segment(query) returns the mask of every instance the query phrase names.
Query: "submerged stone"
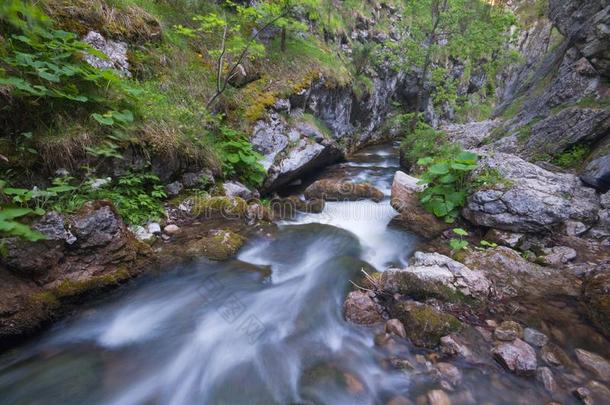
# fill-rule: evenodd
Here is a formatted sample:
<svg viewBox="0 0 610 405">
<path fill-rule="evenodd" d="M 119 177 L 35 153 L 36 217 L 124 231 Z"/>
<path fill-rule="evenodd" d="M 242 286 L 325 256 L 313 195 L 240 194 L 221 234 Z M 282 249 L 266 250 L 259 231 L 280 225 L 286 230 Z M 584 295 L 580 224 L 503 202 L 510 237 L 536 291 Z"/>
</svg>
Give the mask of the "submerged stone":
<svg viewBox="0 0 610 405">
<path fill-rule="evenodd" d="M 512 342 L 507 342 L 501 343 L 492 349 L 492 353 L 497 361 L 510 371 L 518 375 L 528 376 L 533 375 L 536 371 L 537 366 L 536 353 L 532 347 L 520 339 L 516 339 Z"/>
</svg>

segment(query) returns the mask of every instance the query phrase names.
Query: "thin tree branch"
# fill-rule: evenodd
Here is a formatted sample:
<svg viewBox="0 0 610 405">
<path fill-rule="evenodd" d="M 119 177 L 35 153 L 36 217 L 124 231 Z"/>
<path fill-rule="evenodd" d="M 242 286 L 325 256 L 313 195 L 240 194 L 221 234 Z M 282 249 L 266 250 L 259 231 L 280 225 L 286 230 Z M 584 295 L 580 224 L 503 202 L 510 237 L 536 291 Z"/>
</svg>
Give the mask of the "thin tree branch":
<svg viewBox="0 0 610 405">
<path fill-rule="evenodd" d="M 266 30 L 272 25 L 280 19 L 284 17 L 288 14 L 289 10 L 287 10 L 274 18 L 268 22 L 259 30 L 253 33 L 249 38 L 246 45 L 238 57 L 225 77 L 221 88 L 217 90 L 216 94 L 210 99 L 206 105 L 206 108 L 210 109 L 209 108 L 218 97 L 225 91 L 227 86 L 230 79 L 235 73 L 236 70 L 243 60 L 247 54 L 254 41 L 258 38 L 259 34 Z"/>
<path fill-rule="evenodd" d="M 221 46 L 221 53 L 218 58 L 217 67 L 216 86 L 217 92 L 220 92 L 220 88 L 222 73 L 222 68 L 224 64 L 224 56 L 226 52 L 226 38 L 228 30 L 228 25 L 225 17 L 225 25 L 223 30 L 223 34 Z"/>
</svg>

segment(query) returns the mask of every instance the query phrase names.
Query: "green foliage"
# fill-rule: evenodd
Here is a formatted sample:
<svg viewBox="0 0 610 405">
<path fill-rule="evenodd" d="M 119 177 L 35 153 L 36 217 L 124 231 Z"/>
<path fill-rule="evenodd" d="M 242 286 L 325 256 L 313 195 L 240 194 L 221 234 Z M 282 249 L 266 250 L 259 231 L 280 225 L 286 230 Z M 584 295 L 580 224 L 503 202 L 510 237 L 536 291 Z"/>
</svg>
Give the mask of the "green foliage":
<svg viewBox="0 0 610 405">
<path fill-rule="evenodd" d="M 493 113 L 493 106 L 491 100 L 482 100 L 478 97 L 474 98 L 474 100 L 468 99 L 462 99 L 458 97 L 455 110 L 456 114 L 456 121 L 460 123 L 466 123 L 474 121 L 483 121 L 492 117 Z"/>
<path fill-rule="evenodd" d="M 427 170 L 421 177 L 420 183 L 428 186 L 420 193 L 420 201 L 425 208 L 436 216 L 443 219 L 448 223 L 453 223 L 459 214 L 459 210 L 465 203 L 469 186 L 467 182 L 468 174 L 473 170 L 477 168 L 478 156 L 471 152 L 463 151 L 458 154 L 453 156 L 449 159 L 435 159 L 430 157 L 419 159 L 418 164 L 425 166 Z"/>
<path fill-rule="evenodd" d="M 26 216 L 35 214 L 35 212 L 28 208 L 11 208 L 2 206 L 0 212 L 0 236 L 18 237 L 30 241 L 36 241 L 45 239 L 45 236 L 41 233 L 33 229 L 27 225 L 17 221 L 17 219 L 22 218 Z"/>
<path fill-rule="evenodd" d="M 112 200 L 125 221 L 130 224 L 141 224 L 151 220 L 156 220 L 162 217 L 164 213 L 162 202 L 166 196 L 162 183 L 155 174 L 145 173 L 129 173 L 114 180 L 101 184 L 97 184 L 96 179 L 88 179 L 80 183 L 72 177 L 67 176 L 54 178 L 52 182 L 52 186 L 45 189 L 34 187 L 30 189 L 7 187 L 5 182 L 0 182 L 0 195 L 5 203 L 0 204 L 0 222 L 5 221 L 0 226 L 0 231 L 15 236 L 20 236 L 30 240 L 40 239 L 40 235 L 27 233 L 25 228 L 14 220 L 30 215 L 43 215 L 46 211 L 51 209 L 60 212 L 76 212 L 86 201 L 105 199 Z"/>
<path fill-rule="evenodd" d="M 467 86 L 470 79 L 470 73 L 475 66 L 486 73 L 488 86 L 482 91 L 492 96 L 497 69 L 504 67 L 515 54 L 505 45 L 512 40 L 510 27 L 516 24 L 516 17 L 504 6 L 493 6 L 482 0 L 421 0 L 406 2 L 401 21 L 405 34 L 401 41 L 385 43 L 386 57 L 397 70 L 414 70 L 422 73 L 419 92 L 424 91 L 424 82 L 431 81 L 433 88 L 433 101 L 436 107 L 446 103 L 451 105 L 456 103 L 456 90 L 460 79 Z M 464 74 L 458 79 L 452 76 L 445 67 L 450 60 L 459 61 L 464 67 Z"/>
<path fill-rule="evenodd" d="M 591 151 L 591 146 L 584 144 L 577 144 L 567 149 L 560 154 L 555 157 L 552 161 L 556 165 L 566 169 L 578 167 L 585 159 Z"/>
<path fill-rule="evenodd" d="M 509 180 L 507 179 L 495 168 L 486 167 L 478 172 L 477 175 L 473 180 L 472 178 L 471 186 L 476 189 L 483 189 L 490 188 L 496 186 L 501 186 L 505 188 L 510 188 L 514 184 Z"/>
<path fill-rule="evenodd" d="M 421 119 L 421 115 L 417 114 L 409 113 L 396 117 L 402 129 L 407 132 L 401 143 L 401 148 L 405 164 L 410 167 L 414 166 L 419 159 L 426 156 L 433 156 L 441 158 L 445 158 L 457 153 L 459 151 L 459 147 L 448 142 L 444 132 L 436 130 Z M 409 131 L 412 121 L 417 117 L 418 121 L 414 131 Z"/>
<path fill-rule="evenodd" d="M 141 173 L 128 173 L 104 184 L 96 184 L 95 179 L 88 179 L 74 187 L 75 179 L 68 177 L 60 177 L 53 180 L 54 187 L 46 190 L 63 190 L 61 194 L 51 202 L 53 209 L 62 212 L 73 212 L 80 208 L 85 202 L 93 200 L 107 199 L 112 201 L 125 222 L 129 224 L 142 224 L 152 220 L 157 220 L 164 215 L 163 201 L 166 197 L 163 185 L 158 177 L 151 173 L 143 172 Z"/>
<path fill-rule="evenodd" d="M 28 208 L 26 202 L 36 197 L 35 193 L 31 190 L 19 189 L 8 187 L 6 181 L 0 179 L 0 236 L 17 237 L 31 241 L 35 241 L 45 239 L 45 236 L 39 232 L 34 230 L 29 226 L 19 221 L 26 217 L 45 214 L 41 208 Z"/>
<path fill-rule="evenodd" d="M 6 187 L 7 183 L 0 179 L 0 236 L 17 237 L 31 241 L 35 241 L 45 239 L 44 235 L 18 220 L 26 218 L 27 216 L 40 215 L 44 214 L 44 210 L 28 208 L 21 203 L 16 206 L 13 204 L 15 200 L 19 201 L 27 198 L 22 195 L 26 194 L 11 188 Z M 15 194 L 20 194 L 20 197 L 15 198 Z"/>
<path fill-rule="evenodd" d="M 71 103 L 104 102 L 107 97 L 106 91 L 110 86 L 122 86 L 121 78 L 113 71 L 94 68 L 83 61 L 83 54 L 89 54 L 102 59 L 108 59 L 105 55 L 78 39 L 75 34 L 52 28 L 48 21 L 40 11 L 19 1 L 11 1 L 0 9 L 0 19 L 10 24 L 14 33 L 8 38 L 6 46 L 7 54 L 1 57 L 3 68 L 0 75 L 0 84 L 11 87 L 13 95 L 48 99 L 47 103 L 66 102 Z"/>
<path fill-rule="evenodd" d="M 480 243 L 480 245 L 486 248 L 493 248 L 491 249 L 498 247 L 498 244 L 484 240 L 481 240 Z"/>
<path fill-rule="evenodd" d="M 130 224 L 141 224 L 151 220 L 157 220 L 164 215 L 164 210 L 162 202 L 166 196 L 163 185 L 158 177 L 150 173 L 129 173 L 117 179 L 110 187 L 101 187 L 92 191 L 90 185 L 86 188 L 91 191 L 87 197 L 89 200 L 98 199 L 109 199 L 113 201 L 124 220 Z"/>
<path fill-rule="evenodd" d="M 458 252 L 467 248 L 470 243 L 462 238 L 469 236 L 468 232 L 462 228 L 455 228 L 451 230 L 455 234 L 459 236 L 459 238 L 450 238 L 449 245 L 451 249 L 453 254 Z"/>
<path fill-rule="evenodd" d="M 238 176 L 244 183 L 254 186 L 260 186 L 265 178 L 266 172 L 264 168 L 258 161 L 263 157 L 252 149 L 252 145 L 244 135 L 226 126 L 220 126 L 219 131 L 220 139 L 217 145 L 223 167 L 223 171 L 226 177 Z"/>
</svg>

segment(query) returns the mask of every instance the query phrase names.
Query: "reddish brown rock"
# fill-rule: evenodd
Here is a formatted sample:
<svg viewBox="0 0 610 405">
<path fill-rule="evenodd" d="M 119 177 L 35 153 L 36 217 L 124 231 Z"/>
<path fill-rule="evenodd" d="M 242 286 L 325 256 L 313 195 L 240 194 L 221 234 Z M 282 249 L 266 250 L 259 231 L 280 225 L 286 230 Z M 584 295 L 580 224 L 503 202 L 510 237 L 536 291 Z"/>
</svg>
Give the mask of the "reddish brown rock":
<svg viewBox="0 0 610 405">
<path fill-rule="evenodd" d="M 382 309 L 367 293 L 360 291 L 351 291 L 348 295 L 344 303 L 344 313 L 347 320 L 354 323 L 368 325 L 383 322 L 383 319 L 381 315 Z"/>
<path fill-rule="evenodd" d="M 492 353 L 497 361 L 510 371 L 518 375 L 529 376 L 535 374 L 537 366 L 536 353 L 532 347 L 520 339 L 516 339 L 512 342 L 501 343 L 492 349 Z"/>
</svg>

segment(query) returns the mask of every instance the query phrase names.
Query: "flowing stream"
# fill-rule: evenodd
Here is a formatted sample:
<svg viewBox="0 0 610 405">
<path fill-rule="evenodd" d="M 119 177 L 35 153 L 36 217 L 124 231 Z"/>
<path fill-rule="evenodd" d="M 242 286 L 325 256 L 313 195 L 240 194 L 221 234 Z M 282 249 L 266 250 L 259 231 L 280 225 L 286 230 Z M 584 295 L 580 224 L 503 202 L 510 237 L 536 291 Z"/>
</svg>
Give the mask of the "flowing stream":
<svg viewBox="0 0 610 405">
<path fill-rule="evenodd" d="M 346 162 L 329 167 L 320 176 L 370 182 L 386 194 L 384 201 L 330 202 L 320 214 L 300 214 L 293 220 L 281 222 L 275 234 L 263 234 L 250 240 L 234 260 L 222 263 L 201 260 L 154 271 L 90 305 L 31 342 L 0 356 L 0 404 L 23 405 L 42 404 L 179 405 L 202 404 L 351 404 L 409 405 L 407 398 L 418 398 L 417 403 L 426 403 L 425 395 L 440 385 L 433 366 L 422 358 L 436 355 L 403 342 L 376 346 L 374 337 L 380 326 L 366 327 L 353 325 L 343 320 L 342 305 L 347 292 L 362 278 L 361 269 L 384 271 L 390 266 L 404 266 L 418 243 L 418 238 L 392 226 L 391 220 L 396 214 L 389 204 L 390 186 L 399 161 L 393 144 L 365 149 Z M 455 358 L 461 381 L 451 392 L 451 405 L 547 403 L 551 398 L 537 380 L 518 377 L 504 371 L 490 356 L 489 345 L 481 341 L 482 335 L 470 328 L 462 333 L 468 333 L 469 347 L 478 353 L 474 363 Z M 531 303 L 533 316 L 524 323 L 544 328 L 570 352 L 577 346 L 607 355 L 607 341 L 592 329 L 576 303 L 551 300 Z M 392 367 L 391 358 L 407 359 L 416 369 L 403 371 Z M 568 387 L 581 377 L 569 374 L 562 376 L 555 374 Z M 579 403 L 569 392 L 558 396 L 565 405 Z"/>
<path fill-rule="evenodd" d="M 349 280 L 360 280 L 362 268 L 384 270 L 387 266 L 404 264 L 414 248 L 416 237 L 388 226 L 395 213 L 389 205 L 390 186 L 398 164 L 395 147 L 389 145 L 364 150 L 350 161 L 329 169 L 342 171 L 352 179 L 369 181 L 388 196 L 381 202 L 330 202 L 321 214 L 302 214 L 294 220 L 281 223 L 276 237 L 250 240 L 234 261 L 215 263 L 202 260 L 146 277 L 124 288 L 58 325 L 35 341 L 0 358 L 0 404 L 287 404 L 294 403 L 371 404 L 409 389 L 410 379 L 403 373 L 383 366 L 383 354 L 375 348 L 372 334 L 369 329 L 348 324 L 342 317 L 342 302 L 350 286 Z"/>
</svg>

